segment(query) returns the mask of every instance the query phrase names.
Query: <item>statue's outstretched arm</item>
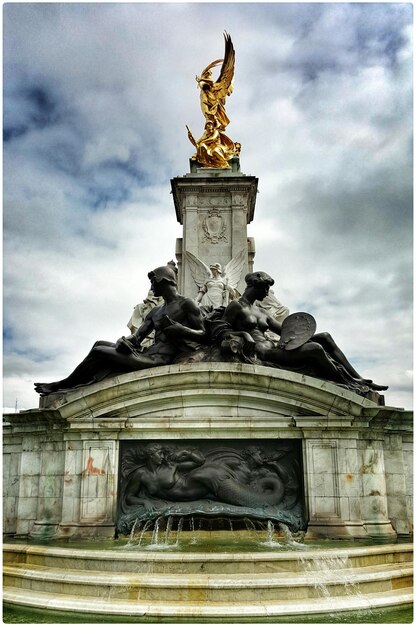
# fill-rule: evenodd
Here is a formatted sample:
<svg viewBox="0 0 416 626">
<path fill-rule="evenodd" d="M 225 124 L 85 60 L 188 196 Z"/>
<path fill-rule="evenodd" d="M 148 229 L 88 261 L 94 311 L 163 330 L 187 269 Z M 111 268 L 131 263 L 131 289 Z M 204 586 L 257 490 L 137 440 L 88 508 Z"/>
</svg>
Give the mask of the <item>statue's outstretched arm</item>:
<svg viewBox="0 0 416 626">
<path fill-rule="evenodd" d="M 272 317 L 271 316 L 267 316 L 267 320 L 269 327 L 270 330 L 280 336 L 281 334 L 282 325 L 278 322 Z"/>
<path fill-rule="evenodd" d="M 152 312 L 150 312 L 142 324 L 138 329 L 133 335 L 134 339 L 132 340 L 139 346 L 143 340 L 154 330 L 153 320 L 149 317 Z"/>
<path fill-rule="evenodd" d="M 122 337 L 117 340 L 114 347 L 117 352 L 125 354 L 131 354 L 135 347 L 139 348 L 143 340 L 151 333 L 154 328 L 153 322 L 149 319 L 146 318 L 137 331 L 131 335 L 127 337 Z"/>
</svg>

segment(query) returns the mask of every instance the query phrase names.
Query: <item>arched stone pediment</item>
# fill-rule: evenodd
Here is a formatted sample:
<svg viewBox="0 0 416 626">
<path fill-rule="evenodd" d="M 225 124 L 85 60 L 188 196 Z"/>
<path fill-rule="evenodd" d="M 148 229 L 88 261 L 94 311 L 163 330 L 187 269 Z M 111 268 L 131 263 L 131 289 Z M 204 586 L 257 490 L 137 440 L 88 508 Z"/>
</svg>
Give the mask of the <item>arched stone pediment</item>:
<svg viewBox="0 0 416 626">
<path fill-rule="evenodd" d="M 365 409 L 376 408 L 376 404 L 352 392 L 329 382 L 291 372 L 263 366 L 228 363 L 187 363 L 153 368 L 112 377 L 101 382 L 64 393 L 54 394 L 41 399 L 41 408 L 54 408 L 67 420 L 104 419 L 127 419 L 132 420 L 153 419 L 186 420 L 190 418 L 197 418 L 219 423 L 223 420 L 246 420 L 276 419 L 284 426 L 289 426 L 294 418 L 303 416 L 333 418 L 345 416 L 349 419 L 362 416 Z"/>
</svg>

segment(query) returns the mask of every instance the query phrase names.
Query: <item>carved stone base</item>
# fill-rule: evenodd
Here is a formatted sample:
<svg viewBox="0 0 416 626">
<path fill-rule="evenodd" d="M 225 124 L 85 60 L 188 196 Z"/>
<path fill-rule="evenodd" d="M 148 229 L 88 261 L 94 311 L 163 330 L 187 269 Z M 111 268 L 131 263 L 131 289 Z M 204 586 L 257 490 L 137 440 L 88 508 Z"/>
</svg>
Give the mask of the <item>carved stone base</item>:
<svg viewBox="0 0 416 626">
<path fill-rule="evenodd" d="M 237 289 L 242 294 L 245 287 L 244 277 L 247 272 L 252 271 L 255 251 L 253 239 L 247 236 L 247 225 L 253 220 L 257 191 L 258 179 L 253 176 L 247 176 L 239 171 L 239 162 L 232 160 L 230 168 L 223 169 L 201 168 L 191 161 L 191 173 L 171 180 L 172 190 L 177 220 L 184 226 L 182 238 L 176 241 L 176 254 L 178 266 L 178 291 L 189 298 L 196 298 L 199 289 L 192 276 L 189 264 L 185 257 L 185 251 L 189 252 L 208 265 L 218 263 L 224 266 L 242 251 L 246 251 L 246 260 Z"/>
<path fill-rule="evenodd" d="M 250 364 L 201 362 L 171 365 L 122 375 L 67 393 L 47 396 L 44 408 L 5 415 L 4 437 L 4 523 L 7 534 L 68 537 L 113 536 L 117 515 L 119 482 L 123 469 L 119 466 L 120 450 L 156 443 L 182 451 L 200 447 L 199 451 L 206 459 L 211 448 L 236 446 L 237 456 L 245 449 L 265 443 L 265 478 L 271 478 L 272 453 L 288 442 L 299 454 L 305 522 L 309 522 L 309 536 L 342 537 L 394 537 L 396 532 L 405 535 L 412 530 L 412 414 L 407 411 L 381 406 L 333 384 L 292 372 Z M 177 469 L 185 478 L 201 480 L 211 489 L 202 499 L 199 490 L 196 496 L 204 502 L 210 500 L 231 508 L 240 506 L 239 501 L 223 500 L 215 483 L 227 469 L 228 460 L 212 472 L 192 475 L 192 465 L 203 469 L 205 461 L 198 464 L 182 457 L 183 466 Z M 148 493 L 151 499 L 167 500 L 166 477 L 158 483 L 158 493 Z M 244 480 L 249 487 L 255 478 L 249 471 Z M 142 489 L 137 482 L 133 495 L 142 498 Z"/>
<path fill-rule="evenodd" d="M 367 537 L 368 535 L 362 522 L 356 522 L 330 519 L 326 520 L 323 519 L 318 521 L 316 520 L 309 522 L 306 534 L 305 535 L 305 539 L 318 539 L 323 538 L 340 539 L 363 538 Z"/>
</svg>

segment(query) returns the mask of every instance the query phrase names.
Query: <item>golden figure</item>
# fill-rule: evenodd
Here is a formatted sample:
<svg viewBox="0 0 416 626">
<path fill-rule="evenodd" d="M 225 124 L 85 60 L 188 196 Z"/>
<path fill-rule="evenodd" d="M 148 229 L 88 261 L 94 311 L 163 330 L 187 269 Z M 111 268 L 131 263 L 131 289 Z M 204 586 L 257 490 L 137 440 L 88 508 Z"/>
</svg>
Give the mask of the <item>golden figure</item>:
<svg viewBox="0 0 416 626">
<path fill-rule="evenodd" d="M 212 62 L 204 69 L 200 76 L 196 76 L 196 80 L 201 91 L 200 98 L 201 108 L 206 121 L 204 133 L 197 141 L 188 127 L 188 137 L 197 150 L 196 154 L 192 158 L 205 167 L 226 168 L 230 159 L 239 155 L 241 145 L 232 141 L 224 132 L 229 122 L 225 109 L 226 96 L 231 95 L 233 89 L 232 82 L 234 74 L 235 56 L 234 48 L 229 34 L 224 33 L 225 45 L 225 53 L 224 58 Z M 222 63 L 219 79 L 212 81 L 212 68 Z"/>
</svg>

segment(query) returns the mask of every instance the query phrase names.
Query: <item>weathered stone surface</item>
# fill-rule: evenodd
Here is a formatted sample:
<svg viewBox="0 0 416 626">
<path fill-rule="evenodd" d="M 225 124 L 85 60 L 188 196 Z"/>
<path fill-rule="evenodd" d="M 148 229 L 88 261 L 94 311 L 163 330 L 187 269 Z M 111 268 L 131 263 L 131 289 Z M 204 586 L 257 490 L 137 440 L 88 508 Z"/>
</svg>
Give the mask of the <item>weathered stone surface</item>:
<svg viewBox="0 0 416 626">
<path fill-rule="evenodd" d="M 275 439 L 297 439 L 302 441 L 306 513 L 310 535 L 331 536 L 364 536 L 368 534 L 409 534 L 411 530 L 411 499 L 412 421 L 410 412 L 378 405 L 331 383 L 274 368 L 230 363 L 194 363 L 160 367 L 118 376 L 65 394 L 51 395 L 43 400 L 44 408 L 6 416 L 4 435 L 4 452 L 13 462 L 8 465 L 10 480 L 5 482 L 5 532 L 24 534 L 43 527 L 60 535 L 111 534 L 114 530 L 117 498 L 119 441 L 148 441 L 209 439 L 213 441 Z"/>
<path fill-rule="evenodd" d="M 244 276 L 248 271 L 252 271 L 254 252 L 254 241 L 247 237 L 247 224 L 253 220 L 257 190 L 258 180 L 255 176 L 247 176 L 238 171 L 214 170 L 204 170 L 203 174 L 196 172 L 172 179 L 171 184 L 177 219 L 183 226 L 183 237 L 176 242 L 176 251 L 179 273 L 179 292 L 189 297 L 196 297 L 198 291 L 185 258 L 184 251 L 190 252 L 207 264 L 218 263 L 224 266 L 243 249 L 247 251 L 247 263 L 238 287 L 241 294 L 244 289 Z"/>
</svg>

